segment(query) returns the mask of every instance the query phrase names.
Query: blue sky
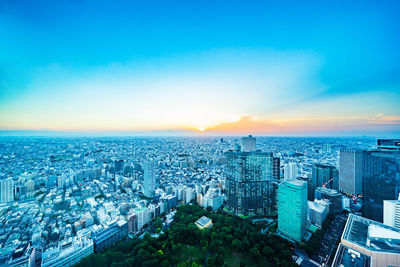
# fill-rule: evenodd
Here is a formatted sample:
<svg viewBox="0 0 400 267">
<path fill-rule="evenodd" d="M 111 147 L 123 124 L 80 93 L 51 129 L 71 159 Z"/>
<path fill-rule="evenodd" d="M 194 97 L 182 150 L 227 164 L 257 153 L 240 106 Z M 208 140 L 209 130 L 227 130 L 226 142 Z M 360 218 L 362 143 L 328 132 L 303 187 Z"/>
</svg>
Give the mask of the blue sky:
<svg viewBox="0 0 400 267">
<path fill-rule="evenodd" d="M 261 1 L 94 1 L 18 1 L 2 0 L 0 7 L 0 129 L 7 130 L 126 131 L 184 130 L 230 134 L 249 132 L 257 134 L 341 135 L 400 134 L 400 20 L 399 16 L 400 4 L 394 1 L 349 1 L 291 1 L 272 3 Z"/>
</svg>

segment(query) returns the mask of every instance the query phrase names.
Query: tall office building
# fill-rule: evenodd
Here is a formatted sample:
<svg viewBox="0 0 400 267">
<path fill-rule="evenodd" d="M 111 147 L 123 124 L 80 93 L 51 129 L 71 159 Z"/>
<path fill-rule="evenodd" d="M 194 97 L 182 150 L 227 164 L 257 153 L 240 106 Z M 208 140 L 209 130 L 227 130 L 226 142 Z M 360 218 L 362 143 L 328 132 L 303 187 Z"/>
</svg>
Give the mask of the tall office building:
<svg viewBox="0 0 400 267">
<path fill-rule="evenodd" d="M 362 194 L 362 186 L 363 156 L 363 151 L 359 150 L 349 149 L 341 149 L 340 152 L 339 165 L 340 163 L 339 176 L 339 190 L 345 193 L 358 196 L 358 195 Z"/>
<path fill-rule="evenodd" d="M 278 185 L 278 230 L 295 241 L 300 242 L 306 232 L 307 216 L 307 183 L 303 181 L 299 180 L 287 180 Z"/>
<path fill-rule="evenodd" d="M 284 180 L 287 180 L 296 179 L 298 175 L 297 169 L 297 165 L 294 163 L 288 163 L 284 168 Z"/>
<path fill-rule="evenodd" d="M 383 207 L 384 205 L 383 223 L 386 225 L 400 229 L 400 200 L 384 200 L 384 202 Z"/>
<path fill-rule="evenodd" d="M 152 197 L 154 195 L 156 186 L 156 181 L 154 172 L 155 170 L 155 164 L 153 160 L 151 159 L 150 159 L 146 161 L 144 165 L 144 195 L 148 197 Z"/>
<path fill-rule="evenodd" d="M 249 137 L 243 137 L 241 140 L 241 148 L 243 152 L 251 152 L 256 150 L 256 138 L 255 138 L 251 135 L 247 136 Z"/>
<path fill-rule="evenodd" d="M 364 151 L 363 185 L 363 216 L 370 219 L 380 222 L 383 222 L 383 200 L 397 200 L 400 192 L 400 150 L 373 150 L 373 151 Z"/>
<path fill-rule="evenodd" d="M 273 175 L 274 179 L 279 180 L 280 178 L 280 158 L 278 157 L 274 157 L 273 160 Z"/>
<path fill-rule="evenodd" d="M 337 169 L 335 167 L 326 165 L 325 165 L 318 164 L 313 166 L 312 171 L 312 181 L 313 185 L 315 188 L 319 187 L 323 187 L 331 189 L 338 190 L 339 188 L 339 173 Z"/>
<path fill-rule="evenodd" d="M 226 153 L 227 162 L 226 167 L 226 185 L 227 207 L 232 213 L 239 215 L 262 214 L 269 214 L 276 211 L 276 205 L 273 181 L 273 157 L 272 153 L 256 152 L 230 151 Z"/>
<path fill-rule="evenodd" d="M 8 178 L 6 179 L 0 180 L 0 186 L 1 192 L 0 190 L 1 195 L 0 196 L 0 202 L 1 204 L 14 201 L 14 182 L 12 178 Z"/>
</svg>

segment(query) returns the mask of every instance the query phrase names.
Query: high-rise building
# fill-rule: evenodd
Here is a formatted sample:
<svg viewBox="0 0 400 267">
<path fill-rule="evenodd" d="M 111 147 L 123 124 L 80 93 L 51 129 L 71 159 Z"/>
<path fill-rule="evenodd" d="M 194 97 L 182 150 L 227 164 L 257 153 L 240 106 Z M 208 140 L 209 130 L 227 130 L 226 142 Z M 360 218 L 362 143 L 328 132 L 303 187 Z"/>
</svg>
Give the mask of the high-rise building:
<svg viewBox="0 0 400 267">
<path fill-rule="evenodd" d="M 279 180 L 280 178 L 280 158 L 278 157 L 274 157 L 273 160 L 273 175 L 274 179 Z"/>
<path fill-rule="evenodd" d="M 363 151 L 359 150 L 349 149 L 341 149 L 340 151 L 339 166 L 340 164 L 339 177 L 339 190 L 345 193 L 358 196 L 358 195 L 362 194 L 362 188 L 363 188 L 362 184 L 363 180 L 362 181 L 363 161 Z"/>
<path fill-rule="evenodd" d="M 312 171 L 312 181 L 313 185 L 315 188 L 319 187 L 323 187 L 331 189 L 338 190 L 339 188 L 339 173 L 337 169 L 335 167 L 326 165 L 325 165 L 318 164 L 313 166 Z"/>
<path fill-rule="evenodd" d="M 278 230 L 282 233 L 295 241 L 300 242 L 306 232 L 307 216 L 307 183 L 303 181 L 299 180 L 287 180 L 278 185 Z"/>
<path fill-rule="evenodd" d="M 329 201 L 330 205 L 329 206 L 329 212 L 332 213 L 337 213 L 342 211 L 342 199 L 343 197 L 338 191 L 331 189 L 320 187 L 318 187 L 315 191 L 315 199 L 320 200 L 324 200 Z"/>
<path fill-rule="evenodd" d="M 287 180 L 296 179 L 298 174 L 297 169 L 297 165 L 294 163 L 288 163 L 284 168 L 284 179 Z"/>
<path fill-rule="evenodd" d="M 256 138 L 255 138 L 251 135 L 247 136 L 249 137 L 242 137 L 241 142 L 241 148 L 243 152 L 249 152 L 256 151 Z"/>
<path fill-rule="evenodd" d="M 400 200 L 384 200 L 384 206 L 383 223 L 386 225 L 400 229 Z"/>
<path fill-rule="evenodd" d="M 1 192 L 0 190 L 1 195 L 0 196 L 0 202 L 1 204 L 14 201 L 14 182 L 12 178 L 8 178 L 6 179 L 0 180 L 0 186 Z"/>
<path fill-rule="evenodd" d="M 363 185 L 363 216 L 370 219 L 380 222 L 383 222 L 383 200 L 393 200 L 397 199 L 400 192 L 400 151 L 396 150 L 373 150 L 373 151 L 364 151 Z"/>
<path fill-rule="evenodd" d="M 147 160 L 144 165 L 144 195 L 148 197 L 152 197 L 154 194 L 156 186 L 156 181 L 154 172 L 155 166 L 155 164 L 153 160 L 151 159 L 149 160 Z"/>
<path fill-rule="evenodd" d="M 262 214 L 269 214 L 275 212 L 276 206 L 275 196 L 273 182 L 273 157 L 272 153 L 266 153 L 255 151 L 251 152 L 235 151 L 230 151 L 226 153 L 227 162 L 226 167 L 226 185 L 227 207 L 232 213 L 239 215 Z"/>
</svg>

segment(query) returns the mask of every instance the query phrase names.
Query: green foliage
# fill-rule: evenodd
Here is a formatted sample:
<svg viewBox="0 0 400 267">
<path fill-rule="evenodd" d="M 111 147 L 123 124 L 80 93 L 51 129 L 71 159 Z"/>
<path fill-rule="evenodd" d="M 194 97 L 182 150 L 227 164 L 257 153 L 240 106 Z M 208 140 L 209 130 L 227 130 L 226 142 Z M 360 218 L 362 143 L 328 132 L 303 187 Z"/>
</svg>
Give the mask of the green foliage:
<svg viewBox="0 0 400 267">
<path fill-rule="evenodd" d="M 82 260 L 77 266 L 87 267 L 92 266 L 185 266 L 190 267 L 203 266 L 206 262 L 208 266 L 296 266 L 291 259 L 290 244 L 285 240 L 275 235 L 262 235 L 258 226 L 246 222 L 239 218 L 219 213 L 210 212 L 195 205 L 184 205 L 177 208 L 172 226 L 158 237 L 154 238 L 147 234 L 143 239 L 136 238 L 118 243 L 112 248 L 101 254 L 94 254 Z M 213 220 L 213 226 L 208 229 L 201 230 L 193 223 L 202 216 L 207 216 Z M 162 221 L 157 219 L 153 221 L 152 227 L 157 232 Z"/>
</svg>

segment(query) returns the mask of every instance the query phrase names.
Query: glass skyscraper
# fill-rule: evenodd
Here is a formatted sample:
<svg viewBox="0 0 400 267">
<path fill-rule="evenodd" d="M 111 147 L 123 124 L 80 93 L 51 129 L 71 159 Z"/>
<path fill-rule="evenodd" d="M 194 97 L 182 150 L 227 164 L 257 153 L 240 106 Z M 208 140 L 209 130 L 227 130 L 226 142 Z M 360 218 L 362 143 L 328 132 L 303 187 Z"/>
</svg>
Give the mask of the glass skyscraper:
<svg viewBox="0 0 400 267">
<path fill-rule="evenodd" d="M 287 180 L 278 185 L 278 230 L 285 235 L 300 243 L 306 231 L 307 221 L 307 182 L 299 180 Z"/>
<path fill-rule="evenodd" d="M 256 151 L 251 152 L 235 151 L 226 152 L 227 159 L 226 172 L 226 182 L 227 208 L 233 213 L 237 215 L 255 215 L 262 214 L 264 215 L 271 214 L 276 211 L 276 204 L 274 190 L 274 158 L 272 153 L 267 153 Z"/>
<path fill-rule="evenodd" d="M 335 167 L 326 165 L 325 165 L 318 164 L 313 166 L 312 171 L 312 181 L 314 188 L 321 187 L 338 190 L 339 188 L 339 173 L 337 169 Z"/>
<path fill-rule="evenodd" d="M 363 216 L 376 221 L 383 222 L 383 200 L 397 200 L 400 192 L 400 151 L 380 150 L 373 151 L 364 151 L 363 182 Z"/>
</svg>

